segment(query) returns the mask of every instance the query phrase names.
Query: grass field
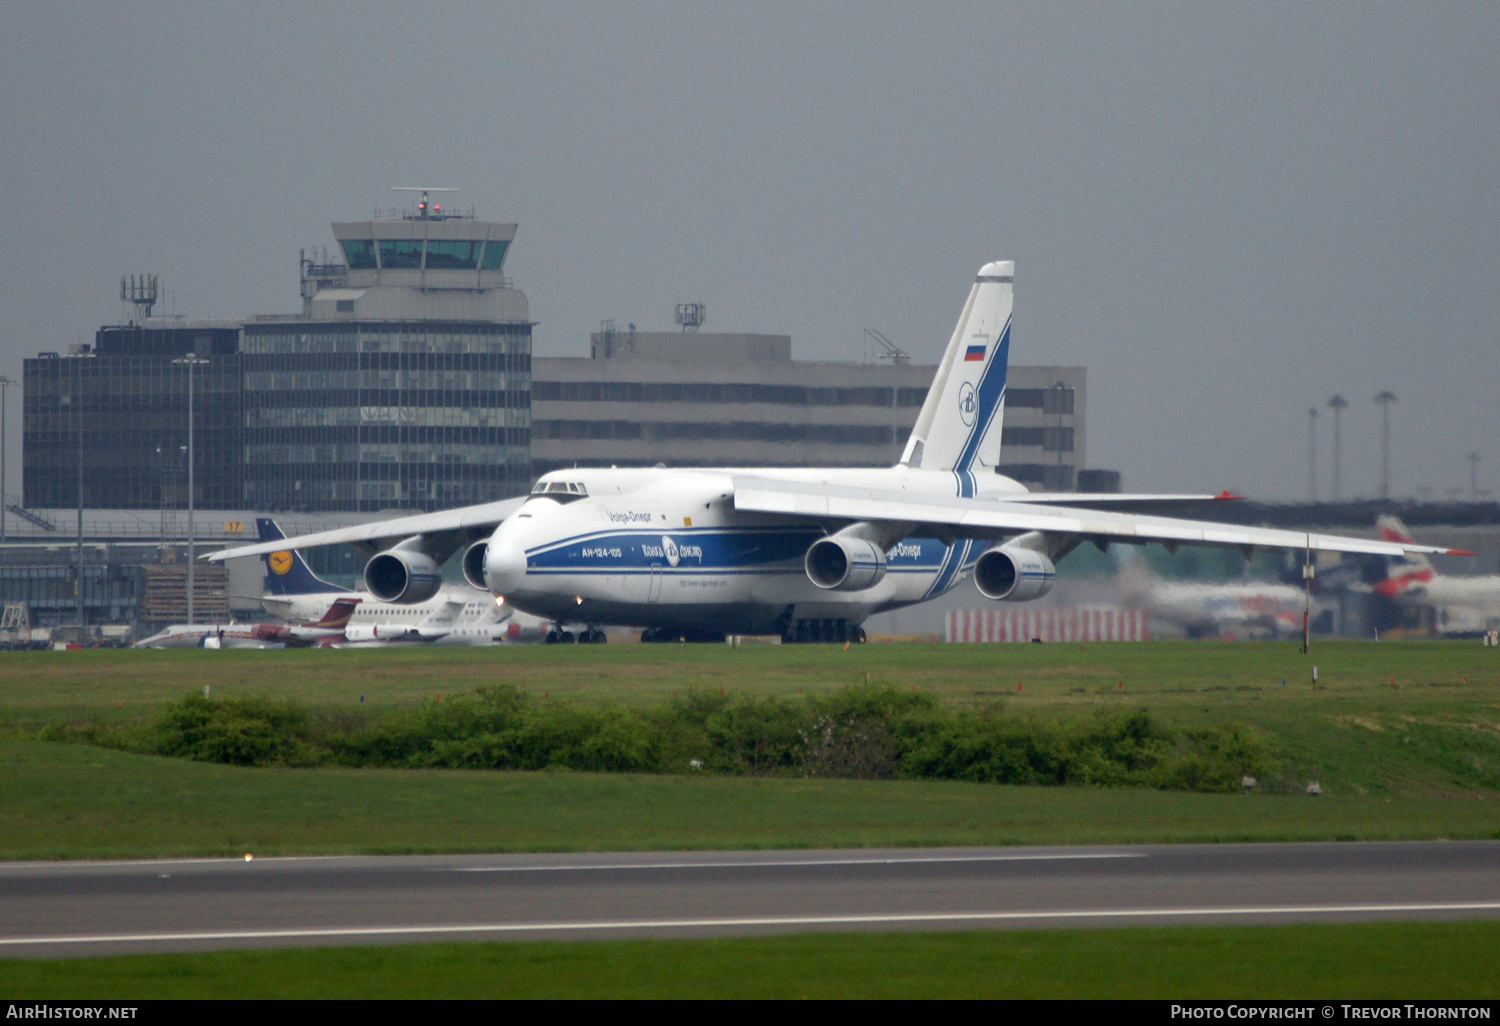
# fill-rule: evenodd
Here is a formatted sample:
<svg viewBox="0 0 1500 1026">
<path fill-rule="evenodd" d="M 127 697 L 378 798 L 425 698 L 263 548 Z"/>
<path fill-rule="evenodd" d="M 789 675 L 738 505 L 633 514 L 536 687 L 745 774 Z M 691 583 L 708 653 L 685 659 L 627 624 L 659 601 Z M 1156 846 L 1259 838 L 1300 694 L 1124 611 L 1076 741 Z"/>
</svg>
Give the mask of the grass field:
<svg viewBox="0 0 1500 1026">
<path fill-rule="evenodd" d="M 503 680 L 560 698 L 640 704 L 696 687 L 788 696 L 866 680 L 928 690 L 954 703 L 977 704 L 1003 701 L 1025 711 L 1064 712 L 1121 702 L 1158 709 L 1229 715 L 1244 709 L 1341 709 L 1368 705 L 1420 711 L 1459 701 L 1494 707 L 1500 696 L 1500 651 L 1471 642 L 1383 642 L 1318 643 L 1306 657 L 1293 644 L 1160 642 L 1080 645 L 953 645 L 910 643 L 839 646 L 544 646 L 265 651 L 149 650 L 0 653 L 0 726 L 33 724 L 56 716 L 136 718 L 209 683 L 217 694 L 274 693 L 313 703 L 409 704 Z M 1316 687 L 1310 679 L 1313 666 L 1320 670 Z"/>
<path fill-rule="evenodd" d="M 508 773 L 441 770 L 248 769 L 149 757 L 84 746 L 0 739 L 0 859 L 89 858 L 256 854 L 775 848 L 1369 839 L 1484 838 L 1500 836 L 1500 801 L 1488 797 L 1228 795 L 1078 787 L 1016 787 L 945 782 L 560 773 Z"/>
<path fill-rule="evenodd" d="M 1289 645 L 1155 643 L 1104 645 L 877 645 L 854 647 L 637 646 L 356 651 L 93 652 L 10 654 L 0 657 L 0 692 L 10 737 L 0 738 L 0 857 L 15 859 L 235 853 L 789 847 L 1500 836 L 1500 653 L 1474 643 L 1328 644 L 1306 658 Z M 449 771 L 238 769 L 29 740 L 23 735 L 48 722 L 141 722 L 207 681 L 216 695 L 289 695 L 317 708 L 393 709 L 499 680 L 581 702 L 643 703 L 695 686 L 790 696 L 828 690 L 867 678 L 874 682 L 921 688 L 956 704 L 995 703 L 1018 715 L 1077 716 L 1099 709 L 1140 707 L 1176 723 L 1244 722 L 1269 738 L 1290 780 L 1319 779 L 1325 795 L 1211 795 L 1126 789 L 1005 787 L 944 782 Z"/>
<path fill-rule="evenodd" d="M 1149 928 L 1017 932 L 813 934 L 762 938 L 457 944 L 148 955 L 61 960 L 0 961 L 0 992 L 17 1001 L 51 998 L 498 998 L 502 997 L 1107 998 L 1493 999 L 1500 995 L 1500 922 Z"/>
</svg>

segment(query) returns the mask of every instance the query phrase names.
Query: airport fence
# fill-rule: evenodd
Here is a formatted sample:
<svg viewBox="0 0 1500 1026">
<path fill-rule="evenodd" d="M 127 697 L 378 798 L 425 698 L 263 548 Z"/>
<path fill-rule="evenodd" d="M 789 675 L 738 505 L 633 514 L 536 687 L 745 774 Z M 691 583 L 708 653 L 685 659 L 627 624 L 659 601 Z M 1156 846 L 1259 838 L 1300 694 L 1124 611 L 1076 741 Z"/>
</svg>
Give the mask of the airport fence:
<svg viewBox="0 0 1500 1026">
<path fill-rule="evenodd" d="M 1076 642 L 1139 641 L 1150 640 L 1146 611 L 1113 607 L 1065 607 L 1059 608 L 976 609 L 948 611 L 946 618 L 944 641 L 949 642 Z"/>
</svg>

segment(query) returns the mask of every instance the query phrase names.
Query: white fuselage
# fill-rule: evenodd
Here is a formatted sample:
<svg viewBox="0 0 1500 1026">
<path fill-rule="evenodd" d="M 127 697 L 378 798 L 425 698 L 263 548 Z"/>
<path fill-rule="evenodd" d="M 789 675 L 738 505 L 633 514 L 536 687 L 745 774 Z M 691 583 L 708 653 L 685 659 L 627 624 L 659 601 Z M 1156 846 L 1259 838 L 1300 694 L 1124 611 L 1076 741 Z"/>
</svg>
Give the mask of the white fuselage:
<svg viewBox="0 0 1500 1026">
<path fill-rule="evenodd" d="M 394 641 L 446 645 L 480 645 L 539 641 L 546 634 L 546 625 L 524 614 L 518 616 L 510 605 L 499 605 L 489 592 L 462 584 L 444 585 L 434 597 L 421 603 L 403 604 L 382 602 L 367 592 L 332 592 L 262 597 L 262 605 L 274 615 L 290 620 L 317 620 L 337 599 L 358 599 L 338 647 L 386 645 Z"/>
<path fill-rule="evenodd" d="M 525 553 L 525 572 L 502 593 L 507 604 L 561 622 L 683 628 L 738 633 L 770 633 L 799 620 L 840 620 L 855 626 L 872 614 L 928 600 L 961 582 L 986 545 L 975 540 L 904 537 L 886 549 L 887 572 L 877 584 L 857 591 L 829 591 L 814 585 L 803 568 L 807 548 L 830 530 L 831 520 L 812 513 L 792 519 L 734 509 L 732 478 L 749 477 L 940 496 L 1025 494 L 1024 486 L 995 474 L 976 487 L 972 477 L 899 467 L 888 469 L 583 469 L 553 472 L 540 479 L 539 490 L 555 482 L 575 487 L 572 493 L 538 493 L 496 529 L 489 545 Z"/>
<path fill-rule="evenodd" d="M 1303 591 L 1293 586 L 1271 582 L 1241 582 L 1214 584 L 1183 582 L 1155 582 L 1146 593 L 1143 603 L 1151 615 L 1176 623 L 1190 630 L 1210 627 L 1220 632 L 1229 631 L 1291 635 L 1300 632 L 1302 616 L 1306 602 Z"/>
<path fill-rule="evenodd" d="M 192 624 L 172 625 L 155 634 L 136 642 L 134 648 L 285 648 L 285 641 L 267 637 L 262 625 L 252 624 L 227 623 L 223 624 Z"/>
<path fill-rule="evenodd" d="M 454 619 L 454 623 L 475 623 L 491 616 L 496 607 L 493 597 L 487 593 L 464 584 L 444 585 L 432 598 L 420 603 L 402 604 L 381 602 L 367 592 L 359 591 L 314 593 L 291 595 L 263 595 L 260 601 L 269 613 L 284 620 L 301 621 L 315 621 L 325 613 L 331 604 L 340 599 L 358 600 L 349 621 L 350 625 L 390 625 L 415 626 L 442 611 L 452 602 L 463 602 L 463 608 Z"/>
</svg>

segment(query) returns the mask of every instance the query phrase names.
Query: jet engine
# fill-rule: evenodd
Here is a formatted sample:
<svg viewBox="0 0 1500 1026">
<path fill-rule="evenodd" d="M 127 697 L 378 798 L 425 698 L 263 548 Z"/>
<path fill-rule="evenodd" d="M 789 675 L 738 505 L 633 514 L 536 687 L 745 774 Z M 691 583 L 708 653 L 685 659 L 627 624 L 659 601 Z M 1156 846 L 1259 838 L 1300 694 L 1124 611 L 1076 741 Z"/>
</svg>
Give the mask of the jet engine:
<svg viewBox="0 0 1500 1026">
<path fill-rule="evenodd" d="M 1013 546 L 998 546 L 985 551 L 976 562 L 973 573 L 976 587 L 985 598 L 1001 601 L 1026 601 L 1042 597 L 1050 591 L 1055 581 L 1055 567 L 1047 556 L 1029 549 Z"/>
<path fill-rule="evenodd" d="M 482 590 L 489 590 L 484 577 L 484 567 L 488 546 L 488 540 L 472 543 L 465 552 L 462 561 L 463 576 L 470 586 Z"/>
<path fill-rule="evenodd" d="M 809 547 L 804 559 L 805 572 L 814 585 L 825 590 L 850 591 L 864 590 L 877 584 L 884 578 L 886 571 L 885 551 L 877 545 L 865 539 L 841 534 L 820 539 Z"/>
<path fill-rule="evenodd" d="M 398 547 L 377 554 L 365 565 L 364 578 L 368 592 L 382 601 L 400 604 L 419 603 L 431 598 L 438 592 L 443 583 L 440 566 L 433 558 L 413 548 Z"/>
<path fill-rule="evenodd" d="M 406 637 L 410 630 L 407 626 L 395 625 L 369 624 L 365 625 L 351 625 L 345 629 L 344 637 L 346 642 L 369 642 L 383 640 L 394 640 Z"/>
</svg>

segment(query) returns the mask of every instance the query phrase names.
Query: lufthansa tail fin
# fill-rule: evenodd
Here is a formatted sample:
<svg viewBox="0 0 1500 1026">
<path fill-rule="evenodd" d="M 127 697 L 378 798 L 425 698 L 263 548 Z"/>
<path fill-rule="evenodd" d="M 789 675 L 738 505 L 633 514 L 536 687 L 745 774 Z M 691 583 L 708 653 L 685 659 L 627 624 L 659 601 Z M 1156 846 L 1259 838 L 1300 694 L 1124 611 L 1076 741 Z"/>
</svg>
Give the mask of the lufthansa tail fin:
<svg viewBox="0 0 1500 1026">
<path fill-rule="evenodd" d="M 271 596 L 284 596 L 329 593 L 341 593 L 349 590 L 326 581 L 315 575 L 298 551 L 290 549 L 270 553 L 261 556 L 266 568 L 266 588 Z M 286 537 L 272 518 L 257 518 L 256 523 L 260 542 L 278 541 Z"/>
<path fill-rule="evenodd" d="M 981 267 L 913 429 L 901 462 L 913 468 L 953 471 L 958 478 L 960 495 L 974 495 L 977 472 L 992 472 L 999 460 L 1014 291 L 1014 261 L 997 261 Z"/>
</svg>

